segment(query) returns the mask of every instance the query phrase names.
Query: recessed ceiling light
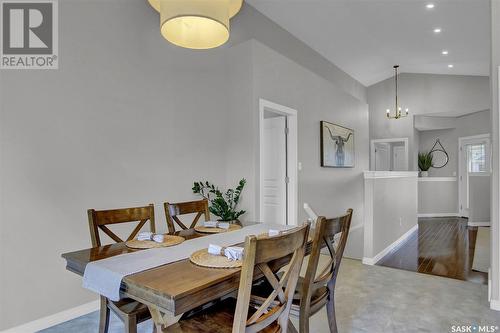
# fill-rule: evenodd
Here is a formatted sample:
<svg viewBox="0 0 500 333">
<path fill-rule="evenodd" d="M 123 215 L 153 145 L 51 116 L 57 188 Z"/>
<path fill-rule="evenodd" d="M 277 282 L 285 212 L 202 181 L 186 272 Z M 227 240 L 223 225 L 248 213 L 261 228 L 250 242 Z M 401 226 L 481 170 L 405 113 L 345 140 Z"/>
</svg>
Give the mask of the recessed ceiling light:
<svg viewBox="0 0 500 333">
<path fill-rule="evenodd" d="M 440 28 L 436 28 L 432 31 L 435 33 L 441 33 L 442 29 Z"/>
<path fill-rule="evenodd" d="M 426 8 L 428 9 L 432 9 L 436 6 L 432 3 L 430 3 L 426 5 Z"/>
<path fill-rule="evenodd" d="M 448 68 L 452 68 L 455 66 L 452 64 L 450 64 L 449 63 Z"/>
<path fill-rule="evenodd" d="M 443 50 L 442 53 L 442 55 L 448 55 L 449 52 L 447 50 Z"/>
</svg>

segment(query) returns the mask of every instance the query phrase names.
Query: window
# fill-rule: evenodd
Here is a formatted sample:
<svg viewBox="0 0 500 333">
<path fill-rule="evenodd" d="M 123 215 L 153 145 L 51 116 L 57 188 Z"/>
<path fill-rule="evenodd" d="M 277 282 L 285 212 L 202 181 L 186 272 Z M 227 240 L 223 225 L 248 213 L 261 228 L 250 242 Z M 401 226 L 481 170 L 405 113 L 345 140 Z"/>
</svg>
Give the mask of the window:
<svg viewBox="0 0 500 333">
<path fill-rule="evenodd" d="M 490 172 L 488 151 L 487 147 L 487 143 L 480 143 L 476 144 L 467 145 L 467 149 L 468 171 L 470 173 L 488 173 Z"/>
</svg>

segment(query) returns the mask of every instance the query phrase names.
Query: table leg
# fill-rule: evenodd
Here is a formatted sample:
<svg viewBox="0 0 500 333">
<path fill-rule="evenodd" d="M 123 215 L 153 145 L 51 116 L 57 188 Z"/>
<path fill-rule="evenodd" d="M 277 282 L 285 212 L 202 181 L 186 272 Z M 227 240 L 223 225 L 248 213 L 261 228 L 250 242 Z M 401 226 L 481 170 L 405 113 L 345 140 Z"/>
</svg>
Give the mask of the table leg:
<svg viewBox="0 0 500 333">
<path fill-rule="evenodd" d="M 178 322 L 182 315 L 175 316 L 169 313 L 165 313 L 163 312 L 155 306 L 148 306 L 149 310 L 155 326 L 156 327 L 156 331 L 157 333 L 168 332 L 168 326 L 172 325 Z"/>
</svg>

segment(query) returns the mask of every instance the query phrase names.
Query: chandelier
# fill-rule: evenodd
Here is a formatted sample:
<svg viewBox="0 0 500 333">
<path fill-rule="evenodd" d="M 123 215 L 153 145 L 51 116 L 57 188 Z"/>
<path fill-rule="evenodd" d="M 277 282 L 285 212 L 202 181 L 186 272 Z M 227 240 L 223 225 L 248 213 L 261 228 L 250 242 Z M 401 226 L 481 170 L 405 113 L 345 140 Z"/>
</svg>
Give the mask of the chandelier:
<svg viewBox="0 0 500 333">
<path fill-rule="evenodd" d="M 193 49 L 208 49 L 217 47 L 223 44 L 229 39 L 230 23 L 230 19 L 238 13 L 242 6 L 244 0 L 148 0 L 151 6 L 160 13 L 160 28 L 162 36 L 171 43 L 181 47 Z"/>
<path fill-rule="evenodd" d="M 395 77 L 394 75 L 395 81 L 395 110 L 394 108 L 395 114 L 391 116 L 391 110 L 389 109 L 386 110 L 386 117 L 389 119 L 399 119 L 408 116 L 409 110 L 408 108 L 405 108 L 404 114 L 402 108 L 399 104 L 398 99 L 398 71 L 399 65 L 395 65 L 393 66 L 395 73 Z"/>
</svg>

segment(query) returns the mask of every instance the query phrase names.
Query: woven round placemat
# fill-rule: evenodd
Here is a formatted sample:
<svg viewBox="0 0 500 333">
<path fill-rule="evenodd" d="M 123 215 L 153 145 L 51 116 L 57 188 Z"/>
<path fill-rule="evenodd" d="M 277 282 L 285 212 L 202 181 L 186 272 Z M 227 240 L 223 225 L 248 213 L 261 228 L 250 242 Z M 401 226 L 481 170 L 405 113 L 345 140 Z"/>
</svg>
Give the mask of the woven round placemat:
<svg viewBox="0 0 500 333">
<path fill-rule="evenodd" d="M 199 266 L 211 268 L 238 268 L 242 266 L 242 260 L 230 260 L 226 257 L 221 255 L 213 255 L 208 253 L 208 249 L 202 249 L 191 254 L 190 259 L 191 262 Z"/>
<path fill-rule="evenodd" d="M 242 227 L 236 224 L 230 224 L 229 228 L 228 229 L 209 227 L 205 227 L 201 225 L 197 226 L 194 227 L 195 231 L 202 233 L 218 233 L 229 232 L 241 229 Z"/>
<path fill-rule="evenodd" d="M 158 243 L 150 240 L 140 241 L 136 239 L 132 240 L 126 242 L 126 246 L 130 248 L 139 249 L 145 249 L 156 248 L 167 247 L 177 245 L 181 243 L 185 240 L 183 237 L 171 235 L 164 235 L 164 239 L 163 243 Z"/>
</svg>

